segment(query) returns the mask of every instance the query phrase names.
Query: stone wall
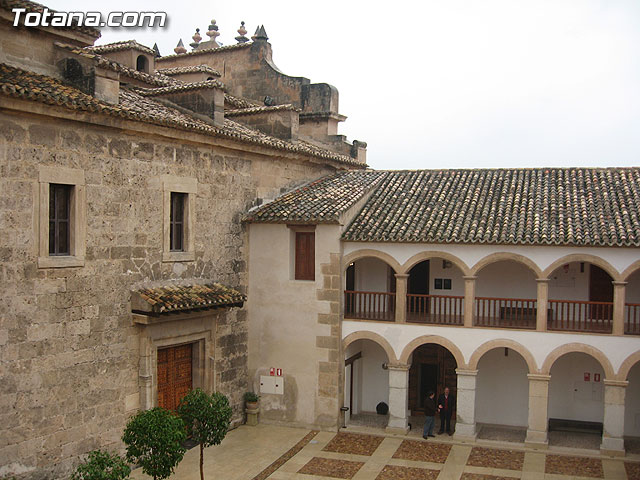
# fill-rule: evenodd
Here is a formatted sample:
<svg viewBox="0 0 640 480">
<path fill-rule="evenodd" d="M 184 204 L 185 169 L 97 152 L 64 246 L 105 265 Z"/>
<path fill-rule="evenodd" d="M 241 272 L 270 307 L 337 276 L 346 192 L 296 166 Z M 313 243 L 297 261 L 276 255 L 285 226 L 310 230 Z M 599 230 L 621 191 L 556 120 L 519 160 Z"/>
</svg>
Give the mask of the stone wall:
<svg viewBox="0 0 640 480">
<path fill-rule="evenodd" d="M 138 408 L 139 325 L 133 325 L 129 301 L 131 287 L 145 281 L 194 278 L 211 279 L 247 291 L 247 261 L 246 234 L 239 218 L 259 198 L 274 197 L 283 189 L 330 173 L 333 169 L 308 160 L 252 148 L 253 153 L 216 146 L 215 138 L 186 143 L 183 131 L 155 135 L 150 127 L 136 132 L 124 130 L 112 119 L 109 127 L 37 115 L 27 115 L 4 109 L 0 113 L 0 284 L 3 299 L 0 303 L 0 475 L 21 478 L 61 478 L 77 463 L 77 456 L 95 448 L 121 449 L 120 438 L 127 419 Z M 86 183 L 86 255 L 83 267 L 38 268 L 37 208 L 39 167 L 44 165 L 82 169 Z M 215 387 L 230 397 L 236 424 L 241 418 L 243 392 L 247 390 L 247 311 L 237 309 L 215 315 Z M 198 187 L 195 202 L 195 261 L 163 262 L 163 207 L 162 174 L 196 178 Z"/>
</svg>

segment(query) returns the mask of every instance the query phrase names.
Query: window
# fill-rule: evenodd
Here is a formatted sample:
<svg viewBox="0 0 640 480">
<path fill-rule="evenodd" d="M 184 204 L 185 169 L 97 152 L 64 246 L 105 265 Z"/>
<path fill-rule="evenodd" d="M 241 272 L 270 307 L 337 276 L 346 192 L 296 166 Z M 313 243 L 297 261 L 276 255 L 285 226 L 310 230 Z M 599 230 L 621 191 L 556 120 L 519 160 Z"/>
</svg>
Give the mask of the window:
<svg viewBox="0 0 640 480">
<path fill-rule="evenodd" d="M 148 62 L 147 58 L 143 55 L 139 55 L 137 58 L 136 63 L 136 70 L 142 72 L 148 73 L 149 69 L 148 68 Z"/>
<path fill-rule="evenodd" d="M 295 232 L 295 280 L 315 280 L 315 232 L 299 232 Z"/>
<path fill-rule="evenodd" d="M 179 252 L 184 251 L 184 229 L 185 207 L 187 194 L 175 192 L 171 192 L 170 232 L 170 251 L 174 252 L 178 251 Z"/>
<path fill-rule="evenodd" d="M 58 255 L 70 255 L 70 236 L 71 212 L 70 208 L 71 202 L 72 185 L 49 184 L 49 255 L 53 256 Z"/>
<path fill-rule="evenodd" d="M 59 167 L 41 166 L 39 170 L 39 186 L 36 203 L 38 211 L 37 235 L 38 247 L 38 268 L 74 267 L 83 266 L 84 262 L 86 235 L 86 204 L 84 172 L 82 170 Z"/>
<path fill-rule="evenodd" d="M 197 179 L 189 177 L 178 177 L 171 175 L 165 175 L 161 177 L 163 188 L 163 261 L 170 262 L 195 261 L 195 247 L 194 222 L 195 216 L 194 207 L 197 190 Z"/>
</svg>

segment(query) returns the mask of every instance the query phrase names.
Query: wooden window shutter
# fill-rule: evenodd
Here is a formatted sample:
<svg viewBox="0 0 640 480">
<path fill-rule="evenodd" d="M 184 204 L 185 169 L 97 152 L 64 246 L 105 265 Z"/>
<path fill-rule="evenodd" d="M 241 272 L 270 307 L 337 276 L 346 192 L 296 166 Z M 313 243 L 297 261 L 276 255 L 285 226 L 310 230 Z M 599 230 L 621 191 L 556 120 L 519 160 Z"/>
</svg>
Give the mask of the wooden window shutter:
<svg viewBox="0 0 640 480">
<path fill-rule="evenodd" d="M 296 232 L 295 253 L 295 280 L 315 280 L 315 232 Z"/>
</svg>

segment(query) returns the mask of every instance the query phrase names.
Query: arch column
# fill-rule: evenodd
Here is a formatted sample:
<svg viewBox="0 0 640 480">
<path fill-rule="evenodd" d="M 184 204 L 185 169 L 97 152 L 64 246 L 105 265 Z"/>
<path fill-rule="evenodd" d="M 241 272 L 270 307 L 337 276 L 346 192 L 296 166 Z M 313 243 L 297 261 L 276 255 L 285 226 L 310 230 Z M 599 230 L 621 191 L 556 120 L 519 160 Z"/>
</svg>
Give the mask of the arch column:
<svg viewBox="0 0 640 480">
<path fill-rule="evenodd" d="M 539 331 L 547 331 L 548 302 L 548 290 L 549 278 L 536 278 L 537 286 L 537 299 L 536 330 Z"/>
<path fill-rule="evenodd" d="M 471 370 L 456 368 L 457 378 L 457 397 L 456 414 L 455 439 L 463 441 L 471 441 L 475 440 L 476 436 L 475 403 L 476 399 L 476 382 L 478 370 Z"/>
<path fill-rule="evenodd" d="M 408 433 L 408 395 L 409 373 L 410 364 L 388 364 L 389 382 L 389 420 L 386 429 L 388 433 L 400 434 L 404 435 Z"/>
<path fill-rule="evenodd" d="M 604 379 L 604 411 L 603 434 L 600 451 L 608 455 L 624 455 L 624 437 L 625 397 L 628 381 L 621 381 Z"/>
<path fill-rule="evenodd" d="M 408 274 L 395 274 L 396 282 L 395 307 L 395 323 L 406 323 L 406 316 L 407 310 L 406 306 L 407 296 L 407 292 Z"/>
<path fill-rule="evenodd" d="M 546 448 L 548 444 L 547 434 L 548 426 L 548 396 L 549 382 L 552 376 L 541 374 L 528 374 L 529 384 L 528 426 L 525 444 L 529 446 L 540 448 Z"/>
<path fill-rule="evenodd" d="M 474 314 L 475 292 L 475 288 L 477 276 L 463 276 L 465 283 L 464 306 L 464 327 L 473 327 L 474 323 Z"/>
<path fill-rule="evenodd" d="M 614 288 L 613 301 L 613 318 L 612 335 L 624 335 L 625 300 L 626 294 L 626 288 L 627 282 L 612 281 Z"/>
</svg>

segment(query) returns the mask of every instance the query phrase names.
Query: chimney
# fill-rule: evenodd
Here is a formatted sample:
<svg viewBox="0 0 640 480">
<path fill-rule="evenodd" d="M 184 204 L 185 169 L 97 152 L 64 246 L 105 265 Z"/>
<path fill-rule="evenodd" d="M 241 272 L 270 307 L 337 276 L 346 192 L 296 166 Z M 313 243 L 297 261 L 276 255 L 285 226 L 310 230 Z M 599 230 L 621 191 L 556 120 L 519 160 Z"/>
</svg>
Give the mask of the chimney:
<svg viewBox="0 0 640 480">
<path fill-rule="evenodd" d="M 94 80 L 95 84 L 94 96 L 98 99 L 110 104 L 115 105 L 119 104 L 119 90 L 120 88 L 119 73 L 114 71 L 96 67 L 95 70 L 95 76 Z"/>
</svg>

